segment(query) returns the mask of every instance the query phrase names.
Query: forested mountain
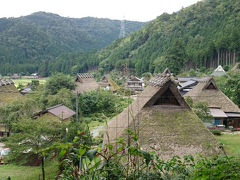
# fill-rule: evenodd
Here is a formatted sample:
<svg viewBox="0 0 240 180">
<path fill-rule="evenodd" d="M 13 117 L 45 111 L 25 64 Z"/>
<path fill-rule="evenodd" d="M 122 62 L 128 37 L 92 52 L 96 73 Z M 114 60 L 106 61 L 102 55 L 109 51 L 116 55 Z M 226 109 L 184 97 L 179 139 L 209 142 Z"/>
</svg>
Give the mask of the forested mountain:
<svg viewBox="0 0 240 180">
<path fill-rule="evenodd" d="M 99 66 L 98 70 L 102 72 L 109 71 L 115 68 L 123 71 L 127 64 L 131 68 L 135 68 L 138 75 L 147 72 L 161 72 L 165 67 L 169 67 L 172 72 L 178 73 L 184 68 L 188 68 L 215 67 L 219 64 L 226 65 L 233 63 L 239 60 L 240 48 L 240 0 L 203 0 L 195 4 L 172 14 L 164 13 L 156 19 L 145 26 L 140 30 L 123 39 L 116 40 L 114 43 L 106 48 L 96 52 L 94 61 L 82 61 L 77 69 L 80 71 L 85 71 L 94 64 Z"/>
<path fill-rule="evenodd" d="M 0 74 L 27 72 L 31 73 L 38 71 L 39 65 L 46 61 L 50 61 L 54 59 L 58 56 L 64 53 L 87 52 L 97 49 L 103 48 L 118 38 L 120 31 L 120 25 L 121 21 L 117 20 L 104 19 L 88 17 L 84 18 L 67 18 L 54 14 L 42 12 L 38 12 L 30 15 L 17 18 L 0 18 Z M 144 23 L 131 21 L 125 21 L 126 31 L 126 35 L 141 28 Z"/>
</svg>

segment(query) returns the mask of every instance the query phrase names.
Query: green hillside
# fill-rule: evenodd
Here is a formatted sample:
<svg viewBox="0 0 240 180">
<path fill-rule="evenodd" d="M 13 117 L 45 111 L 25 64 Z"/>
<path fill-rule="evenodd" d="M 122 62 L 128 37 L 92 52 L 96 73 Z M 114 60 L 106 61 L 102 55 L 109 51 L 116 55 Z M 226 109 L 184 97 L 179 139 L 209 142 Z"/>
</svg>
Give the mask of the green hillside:
<svg viewBox="0 0 240 180">
<path fill-rule="evenodd" d="M 120 31 L 120 21 L 118 20 L 102 19 L 89 17 L 83 18 L 67 18 L 54 14 L 42 12 L 38 12 L 30 15 L 17 18 L 0 18 L 0 74 L 27 72 L 31 73 L 38 71 L 39 65 L 46 61 L 50 61 L 54 59 L 58 56 L 65 53 L 72 53 L 76 52 L 80 53 L 87 52 L 97 49 L 104 48 L 118 38 Z M 144 23 L 131 21 L 126 21 L 126 35 L 142 27 Z"/>
<path fill-rule="evenodd" d="M 195 4 L 172 14 L 164 13 L 156 19 L 145 26 L 140 30 L 123 39 L 115 41 L 113 44 L 104 49 L 97 52 L 96 55 L 99 65 L 99 70 L 103 72 L 115 69 L 122 70 L 126 67 L 126 63 L 131 68 L 135 68 L 137 73 L 139 75 L 145 72 L 162 72 L 168 66 L 172 72 L 177 73 L 184 69 L 195 68 L 204 68 L 215 67 L 219 64 L 224 65 L 228 65 L 234 63 L 239 60 L 240 48 L 240 0 L 203 0 Z"/>
</svg>

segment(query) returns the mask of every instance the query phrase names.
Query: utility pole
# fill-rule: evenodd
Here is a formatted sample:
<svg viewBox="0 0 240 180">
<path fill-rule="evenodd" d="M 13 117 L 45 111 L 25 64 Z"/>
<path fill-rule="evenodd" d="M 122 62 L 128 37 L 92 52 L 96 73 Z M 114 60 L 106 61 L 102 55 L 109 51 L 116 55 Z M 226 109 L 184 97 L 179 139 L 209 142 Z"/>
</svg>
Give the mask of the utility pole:
<svg viewBox="0 0 240 180">
<path fill-rule="evenodd" d="M 76 97 L 76 122 L 77 124 L 79 120 L 78 116 L 79 108 L 79 94 L 77 90 Z"/>
</svg>

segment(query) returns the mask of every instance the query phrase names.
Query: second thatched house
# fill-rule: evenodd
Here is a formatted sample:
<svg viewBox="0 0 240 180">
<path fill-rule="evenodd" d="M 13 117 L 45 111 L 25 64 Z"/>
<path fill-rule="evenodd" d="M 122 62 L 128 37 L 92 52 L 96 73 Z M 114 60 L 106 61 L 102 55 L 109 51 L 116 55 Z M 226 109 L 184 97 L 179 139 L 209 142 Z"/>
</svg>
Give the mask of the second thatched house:
<svg viewBox="0 0 240 180">
<path fill-rule="evenodd" d="M 76 87 L 74 91 L 74 93 L 81 93 L 91 91 L 96 89 L 100 87 L 99 86 L 95 79 L 93 75 L 89 73 L 78 73 L 75 79 Z"/>
<path fill-rule="evenodd" d="M 105 144 L 111 143 L 115 144 L 117 138 L 124 137 L 127 142 L 128 136 L 125 131 L 126 129 L 130 128 L 138 134 L 140 147 L 145 150 L 155 151 L 162 159 L 168 159 L 175 155 L 182 157 L 186 154 L 193 154 L 200 153 L 206 155 L 214 154 L 218 152 L 217 141 L 197 116 L 192 112 L 177 88 L 177 84 L 170 73 L 165 72 L 165 73 L 156 76 L 149 81 L 149 85 L 145 89 L 130 106 L 109 122 L 105 132 L 104 139 Z"/>
<path fill-rule="evenodd" d="M 219 125 L 219 124 L 224 125 L 227 127 L 232 126 L 235 128 L 240 128 L 240 110 L 237 105 L 232 102 L 217 86 L 215 80 L 211 77 L 207 77 L 209 78 L 205 78 L 198 82 L 198 84 L 190 91 L 184 95 L 184 97 L 188 97 L 188 96 L 192 98 L 194 102 L 198 102 L 203 101 L 207 102 L 212 116 L 213 116 L 214 120 L 214 124 Z"/>
<path fill-rule="evenodd" d="M 220 64 L 213 72 L 211 75 L 214 76 L 221 76 L 226 75 L 226 73 L 222 66 Z"/>
<path fill-rule="evenodd" d="M 113 81 L 111 77 L 105 75 L 105 76 L 102 77 L 102 78 L 98 83 L 100 87 L 101 88 L 105 90 L 110 90 L 114 92 L 116 92 L 119 88 L 119 86 Z"/>
</svg>

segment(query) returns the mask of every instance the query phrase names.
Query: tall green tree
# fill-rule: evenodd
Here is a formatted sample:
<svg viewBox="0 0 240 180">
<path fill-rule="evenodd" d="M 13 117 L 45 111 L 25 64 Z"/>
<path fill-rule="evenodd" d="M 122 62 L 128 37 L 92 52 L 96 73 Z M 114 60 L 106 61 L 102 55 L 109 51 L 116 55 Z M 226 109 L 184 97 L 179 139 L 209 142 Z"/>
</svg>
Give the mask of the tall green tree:
<svg viewBox="0 0 240 180">
<path fill-rule="evenodd" d="M 49 94 L 53 95 L 57 93 L 60 89 L 65 88 L 71 90 L 75 89 L 74 78 L 70 77 L 72 76 L 61 74 L 63 73 L 54 73 L 47 81 L 45 87 L 46 93 Z"/>
<path fill-rule="evenodd" d="M 174 74 L 178 74 L 180 72 L 184 65 L 186 56 L 185 51 L 184 41 L 183 40 L 179 38 L 180 39 L 175 40 L 172 47 L 169 49 L 167 53 L 165 62 L 167 67 L 171 70 L 170 71 L 174 73 Z"/>
<path fill-rule="evenodd" d="M 6 143 L 8 147 L 9 147 L 11 151 L 9 156 L 11 160 L 16 162 L 25 164 L 31 162 L 34 158 L 36 162 L 40 160 L 42 167 L 42 171 L 43 179 L 45 179 L 44 161 L 47 155 L 44 151 L 45 149 L 58 142 L 60 142 L 64 134 L 65 129 L 63 123 L 60 123 L 60 121 L 55 121 L 47 119 L 42 117 L 37 119 L 22 119 L 14 124 L 14 128 L 13 129 L 14 133 L 9 137 Z"/>
</svg>

